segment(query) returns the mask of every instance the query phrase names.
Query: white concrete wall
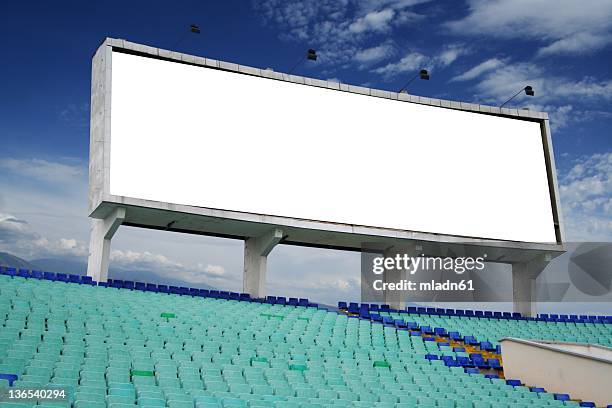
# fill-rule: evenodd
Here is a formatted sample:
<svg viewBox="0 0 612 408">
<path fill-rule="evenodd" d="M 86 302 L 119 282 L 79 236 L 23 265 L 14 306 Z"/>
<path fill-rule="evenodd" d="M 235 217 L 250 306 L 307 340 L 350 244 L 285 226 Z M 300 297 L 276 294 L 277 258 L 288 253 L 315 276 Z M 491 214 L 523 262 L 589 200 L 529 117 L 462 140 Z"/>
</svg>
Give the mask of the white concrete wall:
<svg viewBox="0 0 612 408">
<path fill-rule="evenodd" d="M 529 386 L 535 386 L 544 387 L 548 392 L 569 394 L 572 399 L 578 399 L 595 402 L 599 406 L 605 406 L 612 403 L 612 350 L 601 346 L 585 345 L 566 343 L 538 342 L 511 338 L 501 339 L 502 356 L 504 367 L 504 374 L 506 378 L 520 380 Z"/>
</svg>

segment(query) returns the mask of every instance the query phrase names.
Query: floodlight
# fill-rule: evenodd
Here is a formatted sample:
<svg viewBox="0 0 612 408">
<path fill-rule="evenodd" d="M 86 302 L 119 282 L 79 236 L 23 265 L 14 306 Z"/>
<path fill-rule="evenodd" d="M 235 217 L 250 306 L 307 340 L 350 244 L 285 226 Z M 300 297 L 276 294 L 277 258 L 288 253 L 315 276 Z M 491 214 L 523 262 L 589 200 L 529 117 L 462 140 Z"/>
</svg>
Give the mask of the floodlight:
<svg viewBox="0 0 612 408">
<path fill-rule="evenodd" d="M 429 80 L 430 76 L 427 69 L 421 69 L 418 73 L 411 78 L 398 92 L 399 93 L 404 93 L 408 85 L 418 77 L 423 80 Z"/>
<path fill-rule="evenodd" d="M 501 105 L 500 108 L 501 108 L 517 96 L 523 91 L 524 91 L 527 96 L 534 96 L 535 93 L 533 87 L 531 86 L 526 86 L 520 90 L 510 98 Z"/>
</svg>

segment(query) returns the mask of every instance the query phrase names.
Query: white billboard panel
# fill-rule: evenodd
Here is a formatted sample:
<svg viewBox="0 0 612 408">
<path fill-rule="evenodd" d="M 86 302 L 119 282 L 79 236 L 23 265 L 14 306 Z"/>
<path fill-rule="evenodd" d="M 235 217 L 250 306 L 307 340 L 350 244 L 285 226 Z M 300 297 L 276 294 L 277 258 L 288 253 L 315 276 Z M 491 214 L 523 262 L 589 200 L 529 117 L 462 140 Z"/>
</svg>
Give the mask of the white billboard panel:
<svg viewBox="0 0 612 408">
<path fill-rule="evenodd" d="M 169 203 L 337 223 L 493 239 L 532 242 L 556 242 L 552 207 L 540 123 L 397 101 L 229 72 L 118 52 L 112 52 L 110 175 L 110 194 Z"/>
</svg>

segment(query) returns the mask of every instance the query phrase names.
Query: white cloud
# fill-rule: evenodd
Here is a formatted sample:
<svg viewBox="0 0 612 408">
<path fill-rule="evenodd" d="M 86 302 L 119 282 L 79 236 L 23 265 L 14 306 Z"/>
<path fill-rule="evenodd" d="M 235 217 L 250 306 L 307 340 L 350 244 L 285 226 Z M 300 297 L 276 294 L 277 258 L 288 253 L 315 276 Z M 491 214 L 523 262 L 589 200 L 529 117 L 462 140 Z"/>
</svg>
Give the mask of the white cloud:
<svg viewBox="0 0 612 408">
<path fill-rule="evenodd" d="M 395 11 L 391 9 L 386 9 L 379 11 L 373 11 L 357 19 L 349 25 L 348 30 L 353 33 L 360 34 L 369 31 L 382 32 L 386 32 L 390 30 L 390 23 L 395 15 Z"/>
<path fill-rule="evenodd" d="M 204 271 L 208 274 L 215 276 L 222 276 L 226 275 L 227 272 L 224 267 L 223 267 L 219 265 L 211 265 L 209 264 L 204 267 Z"/>
<path fill-rule="evenodd" d="M 57 183 L 71 183 L 77 180 L 84 178 L 86 171 L 85 166 L 80 166 L 58 162 L 54 162 L 36 158 L 28 159 L 0 158 L 0 169 L 3 169 L 21 177 L 26 177 L 46 182 Z"/>
<path fill-rule="evenodd" d="M 578 81 L 564 77 L 549 75 L 538 64 L 521 62 L 512 64 L 508 63 L 500 66 L 496 69 L 487 70 L 475 87 L 480 98 L 489 103 L 499 103 L 504 101 L 526 85 L 533 85 L 536 95 L 535 99 L 526 101 L 524 96 L 518 96 L 514 103 L 531 103 L 548 104 L 552 103 L 559 104 L 565 101 L 588 100 L 607 100 L 612 99 L 612 81 L 598 81 L 588 76 Z"/>
<path fill-rule="evenodd" d="M 50 239 L 34 231 L 29 223 L 10 214 L 0 213 L 0 250 L 8 252 L 24 258 L 29 259 L 53 256 L 71 256 L 82 257 L 87 254 L 87 249 L 84 243 L 72 238 Z"/>
<path fill-rule="evenodd" d="M 435 64 L 442 67 L 445 67 L 451 64 L 458 58 L 463 55 L 465 55 L 468 51 L 468 49 L 460 45 L 450 45 L 443 50 L 435 59 Z"/>
<path fill-rule="evenodd" d="M 178 279 L 190 284 L 205 284 L 213 286 L 217 286 L 226 287 L 237 283 L 237 277 L 229 273 L 223 266 L 214 264 L 198 263 L 194 265 L 188 265 L 161 254 L 157 254 L 146 251 L 141 252 L 130 250 L 113 250 L 110 256 L 112 264 L 122 269 L 127 269 L 150 272 L 160 277 L 169 277 L 173 279 Z"/>
<path fill-rule="evenodd" d="M 612 241 L 612 152 L 600 153 L 578 159 L 566 174 L 560 176 L 560 190 L 566 234 L 566 241 Z"/>
<path fill-rule="evenodd" d="M 423 68 L 430 70 L 438 68 L 444 68 L 451 64 L 459 57 L 468 53 L 469 49 L 459 44 L 452 44 L 445 47 L 437 54 L 432 57 L 429 57 L 419 52 L 413 51 L 406 54 L 398 61 L 389 63 L 385 65 L 373 69 L 372 72 L 382 75 L 384 79 L 389 80 L 402 74 L 416 72 Z"/>
<path fill-rule="evenodd" d="M 364 64 L 369 64 L 374 63 L 387 58 L 394 54 L 394 48 L 392 44 L 387 42 L 374 47 L 367 48 L 359 51 L 355 54 L 354 59 L 358 62 Z"/>
<path fill-rule="evenodd" d="M 505 64 L 503 60 L 496 58 L 492 58 L 487 60 L 486 60 L 463 73 L 451 79 L 451 82 L 456 81 L 465 81 L 474 79 L 485 73 L 499 68 Z"/>
<path fill-rule="evenodd" d="M 545 56 L 557 54 L 570 55 L 579 55 L 597 51 L 603 48 L 612 41 L 612 36 L 608 35 L 597 35 L 587 32 L 580 32 L 558 40 L 542 48 L 538 52 L 538 56 Z"/>
<path fill-rule="evenodd" d="M 572 0 L 471 0 L 467 17 L 444 24 L 454 33 L 461 34 L 507 38 L 523 38 L 551 42 L 539 51 L 544 54 L 563 53 L 588 53 L 602 48 L 609 40 L 609 33 L 612 27 L 612 1 L 593 1 L 583 2 Z"/>
<path fill-rule="evenodd" d="M 416 71 L 422 68 L 426 60 L 426 56 L 418 52 L 410 52 L 400 59 L 400 60 L 375 69 L 372 71 L 387 78 L 391 78 L 403 73 Z"/>
<path fill-rule="evenodd" d="M 395 28 L 420 20 L 424 17 L 409 9 L 415 5 L 430 0 L 378 0 L 368 1 L 344 0 L 307 0 L 303 1 L 291 0 L 266 0 L 255 3 L 255 8 L 263 18 L 265 25 L 278 27 L 280 39 L 301 44 L 306 43 L 317 50 L 320 57 L 317 63 L 325 65 L 331 75 L 334 67 L 347 67 L 354 63 L 364 64 L 355 56 L 371 47 L 381 34 L 391 35 Z M 361 58 L 369 58 L 364 53 Z"/>
</svg>

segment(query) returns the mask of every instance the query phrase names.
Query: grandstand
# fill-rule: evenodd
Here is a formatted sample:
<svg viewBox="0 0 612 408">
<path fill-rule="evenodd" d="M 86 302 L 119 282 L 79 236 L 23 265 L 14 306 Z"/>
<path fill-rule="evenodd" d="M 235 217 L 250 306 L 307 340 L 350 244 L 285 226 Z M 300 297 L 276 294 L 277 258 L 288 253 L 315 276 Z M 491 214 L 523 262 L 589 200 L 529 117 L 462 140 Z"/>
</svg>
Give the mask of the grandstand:
<svg viewBox="0 0 612 408">
<path fill-rule="evenodd" d="M 339 407 L 528 407 L 596 406 L 590 402 L 572 400 L 570 395 L 549 393 L 535 384 L 522 384 L 520 379 L 505 379 L 497 341 L 503 335 L 519 332 L 525 338 L 547 338 L 596 342 L 609 346 L 612 338 L 612 318 L 587 316 L 525 318 L 515 315 L 440 309 L 417 309 L 397 311 L 375 305 L 340 304 L 340 311 L 329 311 L 303 299 L 272 297 L 251 300 L 249 295 L 115 280 L 97 284 L 88 277 L 4 268 L 0 277 L 0 382 L 5 386 L 26 388 L 41 387 L 65 388 L 68 392 L 68 401 L 42 402 L 39 406 L 106 407 Z M 36 403 L 1 403 L 2 407 L 31 407 Z"/>
</svg>

